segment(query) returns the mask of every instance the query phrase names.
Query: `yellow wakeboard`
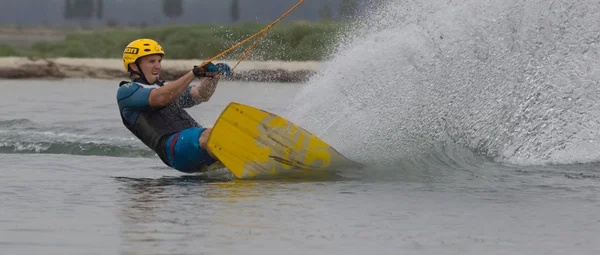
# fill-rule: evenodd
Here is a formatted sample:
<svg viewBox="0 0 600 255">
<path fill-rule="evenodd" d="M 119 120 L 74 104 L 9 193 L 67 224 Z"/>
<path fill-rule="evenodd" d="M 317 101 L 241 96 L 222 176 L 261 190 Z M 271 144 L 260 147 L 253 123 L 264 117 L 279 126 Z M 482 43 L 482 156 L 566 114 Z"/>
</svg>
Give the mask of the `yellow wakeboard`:
<svg viewBox="0 0 600 255">
<path fill-rule="evenodd" d="M 220 162 L 234 174 L 238 179 L 251 179 L 269 177 L 281 177 L 310 176 L 330 173 L 339 167 L 358 166 L 359 164 L 348 159 L 339 153 L 333 148 L 317 137 L 304 129 L 285 119 L 274 114 L 243 104 L 231 102 L 221 114 L 213 127 L 207 145 Z"/>
</svg>

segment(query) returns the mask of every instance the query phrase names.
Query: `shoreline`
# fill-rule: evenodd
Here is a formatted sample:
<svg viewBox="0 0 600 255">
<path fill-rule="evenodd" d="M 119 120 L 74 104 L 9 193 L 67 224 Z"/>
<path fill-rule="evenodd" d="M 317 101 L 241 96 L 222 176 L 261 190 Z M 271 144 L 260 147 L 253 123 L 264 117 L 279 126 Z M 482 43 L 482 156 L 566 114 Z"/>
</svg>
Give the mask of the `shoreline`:
<svg viewBox="0 0 600 255">
<path fill-rule="evenodd" d="M 80 58 L 41 58 L 19 57 L 0 57 L 0 79 L 54 79 L 77 78 L 112 79 L 128 79 L 128 74 L 123 69 L 123 65 L 120 59 Z M 260 61 L 244 60 L 234 69 L 234 74 L 224 79 L 230 80 L 264 82 L 305 82 L 325 63 L 316 61 Z M 168 59 L 163 62 L 160 76 L 162 80 L 171 81 L 178 78 L 190 70 L 193 66 L 201 63 L 206 60 L 193 59 L 187 60 Z M 232 60 L 216 60 L 215 63 L 226 63 L 233 68 L 238 61 Z"/>
</svg>

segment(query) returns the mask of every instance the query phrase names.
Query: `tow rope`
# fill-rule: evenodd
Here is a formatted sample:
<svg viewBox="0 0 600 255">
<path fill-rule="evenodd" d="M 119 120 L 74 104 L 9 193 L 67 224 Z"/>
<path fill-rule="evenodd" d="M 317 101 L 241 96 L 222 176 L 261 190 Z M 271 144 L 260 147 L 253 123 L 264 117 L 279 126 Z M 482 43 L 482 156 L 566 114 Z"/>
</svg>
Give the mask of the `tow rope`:
<svg viewBox="0 0 600 255">
<path fill-rule="evenodd" d="M 199 66 L 201 67 L 221 57 L 226 54 L 242 45 L 248 41 L 258 36 L 260 36 L 256 40 L 246 51 L 231 70 L 232 72 L 240 63 L 261 40 L 272 27 L 276 24 L 282 19 L 294 10 L 304 2 L 304 0 L 300 0 L 299 2 L 273 22 L 258 32 L 236 44 L 228 49 L 220 53 L 214 57 L 203 63 Z"/>
</svg>

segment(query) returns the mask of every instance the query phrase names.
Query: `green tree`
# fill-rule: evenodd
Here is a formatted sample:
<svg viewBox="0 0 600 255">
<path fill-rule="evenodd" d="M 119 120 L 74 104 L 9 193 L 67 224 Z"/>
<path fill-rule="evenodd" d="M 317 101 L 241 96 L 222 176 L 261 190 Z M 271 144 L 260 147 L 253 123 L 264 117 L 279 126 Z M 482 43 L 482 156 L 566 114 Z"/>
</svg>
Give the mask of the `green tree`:
<svg viewBox="0 0 600 255">
<path fill-rule="evenodd" d="M 76 17 L 82 20 L 85 19 L 91 19 L 94 13 L 94 0 L 74 0 L 73 5 L 74 17 Z"/>
<path fill-rule="evenodd" d="M 95 0 L 65 0 L 65 9 L 64 16 L 66 20 L 75 19 L 79 20 L 81 27 L 89 27 L 89 20 L 94 16 L 95 10 Z"/>
<path fill-rule="evenodd" d="M 96 3 L 96 14 L 97 18 L 101 20 L 103 17 L 103 0 L 97 0 Z"/>
<path fill-rule="evenodd" d="M 340 6 L 339 13 L 342 19 L 350 19 L 356 14 L 357 14 L 358 9 L 358 5 L 356 1 L 357 0 L 342 0 Z"/>
<path fill-rule="evenodd" d="M 326 21 L 327 21 L 331 20 L 332 14 L 331 15 L 331 10 L 327 3 L 326 2 L 320 10 L 320 19 Z"/>
<path fill-rule="evenodd" d="M 65 0 L 64 3 L 64 12 L 63 14 L 64 18 L 68 20 L 73 18 L 74 17 L 73 2 L 72 0 Z"/>
<path fill-rule="evenodd" d="M 240 17 L 239 0 L 232 0 L 230 8 L 230 14 L 231 18 L 234 23 L 238 21 Z"/>
<path fill-rule="evenodd" d="M 180 17 L 183 13 L 183 1 L 181 0 L 163 0 L 163 13 L 168 17 L 171 19 L 178 17 Z"/>
</svg>

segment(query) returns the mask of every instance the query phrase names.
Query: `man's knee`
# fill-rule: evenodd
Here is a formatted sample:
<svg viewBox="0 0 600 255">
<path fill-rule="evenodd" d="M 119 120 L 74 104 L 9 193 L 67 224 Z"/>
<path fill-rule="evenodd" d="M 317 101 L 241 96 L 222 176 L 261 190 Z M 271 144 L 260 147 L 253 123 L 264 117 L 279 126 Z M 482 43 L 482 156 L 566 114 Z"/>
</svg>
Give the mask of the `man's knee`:
<svg viewBox="0 0 600 255">
<path fill-rule="evenodd" d="M 212 130 L 211 128 L 207 128 L 201 135 L 199 139 L 199 143 L 201 148 L 206 151 L 211 158 L 216 159 L 215 155 L 212 152 L 210 148 L 208 148 L 207 143 Z"/>
<path fill-rule="evenodd" d="M 203 131 L 199 139 L 199 143 L 201 148 L 205 150 L 207 150 L 207 145 L 208 139 L 210 135 L 212 129 L 210 128 L 208 128 L 204 131 Z"/>
</svg>

